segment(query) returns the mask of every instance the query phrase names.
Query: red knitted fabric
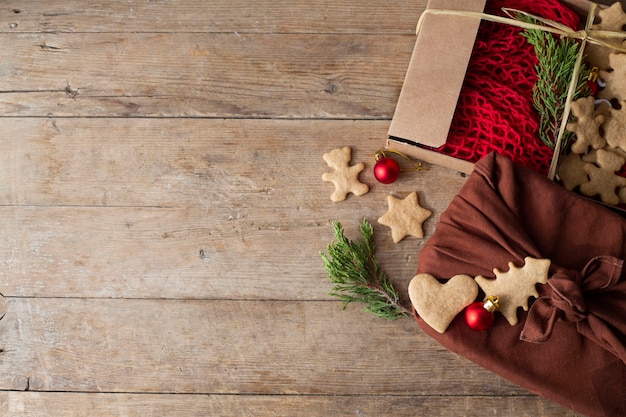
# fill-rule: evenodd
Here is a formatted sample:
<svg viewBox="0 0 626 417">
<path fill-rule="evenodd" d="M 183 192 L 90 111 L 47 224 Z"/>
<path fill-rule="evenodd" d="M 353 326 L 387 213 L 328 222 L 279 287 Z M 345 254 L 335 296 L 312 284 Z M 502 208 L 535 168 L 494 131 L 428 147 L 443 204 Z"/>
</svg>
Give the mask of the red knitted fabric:
<svg viewBox="0 0 626 417">
<path fill-rule="evenodd" d="M 539 116 L 533 105 L 533 87 L 537 80 L 535 68 L 537 61 L 533 48 L 520 33 L 521 29 L 508 25 L 482 21 L 480 27 L 446 144 L 436 149 L 437 152 L 474 162 L 491 152 L 495 151 L 521 164 L 544 174 L 548 172 L 553 153 L 539 138 Z M 556 0 L 488 0 L 485 12 L 491 14 L 500 14 L 503 7 L 521 10 L 559 22 L 573 28 L 578 28 L 580 24 L 579 15 Z"/>
</svg>

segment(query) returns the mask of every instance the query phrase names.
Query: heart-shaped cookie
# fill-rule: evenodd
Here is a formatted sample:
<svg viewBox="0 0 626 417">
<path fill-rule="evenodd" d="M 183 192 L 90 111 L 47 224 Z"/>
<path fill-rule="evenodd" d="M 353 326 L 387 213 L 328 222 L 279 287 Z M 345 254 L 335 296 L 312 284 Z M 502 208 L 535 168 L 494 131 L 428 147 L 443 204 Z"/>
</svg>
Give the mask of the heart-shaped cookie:
<svg viewBox="0 0 626 417">
<path fill-rule="evenodd" d="M 410 282 L 408 291 L 410 299 L 419 316 L 430 326 L 440 333 L 444 333 L 451 321 L 468 305 L 475 301 L 478 294 L 478 287 L 473 278 L 467 275 L 456 275 L 443 284 L 429 274 L 418 274 Z"/>
</svg>

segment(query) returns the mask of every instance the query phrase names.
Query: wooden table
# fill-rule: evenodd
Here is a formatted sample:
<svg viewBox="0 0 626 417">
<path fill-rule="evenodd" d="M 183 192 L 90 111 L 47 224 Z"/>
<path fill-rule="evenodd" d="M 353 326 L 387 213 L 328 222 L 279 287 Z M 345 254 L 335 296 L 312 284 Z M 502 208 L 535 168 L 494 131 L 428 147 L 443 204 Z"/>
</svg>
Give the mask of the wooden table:
<svg viewBox="0 0 626 417">
<path fill-rule="evenodd" d="M 332 221 L 341 221 L 349 238 L 357 239 L 359 223 L 365 218 L 374 223 L 380 263 L 403 295 L 417 267 L 419 249 L 433 232 L 439 216 L 466 179 L 459 173 L 433 165 L 428 171 L 405 174 L 392 185 L 377 184 L 371 171 L 375 151 L 382 148 L 414 43 L 414 26 L 427 1 L 390 0 L 252 1 L 233 0 L 123 1 L 25 1 L 0 3 L 0 217 L 0 290 L 5 296 L 7 313 L 0 325 L 0 414 L 8 416 L 485 416 L 572 416 L 565 408 L 538 397 L 449 352 L 423 334 L 411 318 L 388 322 L 332 298 L 320 254 L 332 240 Z M 417 190 L 422 204 L 435 213 L 425 222 L 426 239 L 408 238 L 394 245 L 388 228 L 375 222 L 387 210 L 386 195 L 402 197 Z M 321 154 L 339 146 L 353 147 L 353 161 L 368 165 L 360 179 L 371 186 L 370 193 L 335 203 L 329 199 L 333 186 L 320 178 L 328 169 Z"/>
</svg>

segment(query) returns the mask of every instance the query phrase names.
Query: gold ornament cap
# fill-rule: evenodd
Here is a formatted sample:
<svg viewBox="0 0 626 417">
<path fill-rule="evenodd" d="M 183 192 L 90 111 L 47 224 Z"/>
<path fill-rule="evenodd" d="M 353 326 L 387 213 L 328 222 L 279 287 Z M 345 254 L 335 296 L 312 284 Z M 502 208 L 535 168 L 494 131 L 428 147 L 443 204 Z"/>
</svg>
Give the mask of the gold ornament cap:
<svg viewBox="0 0 626 417">
<path fill-rule="evenodd" d="M 487 296 L 484 301 L 483 306 L 489 313 L 496 311 L 500 306 L 500 300 L 499 296 Z"/>
</svg>

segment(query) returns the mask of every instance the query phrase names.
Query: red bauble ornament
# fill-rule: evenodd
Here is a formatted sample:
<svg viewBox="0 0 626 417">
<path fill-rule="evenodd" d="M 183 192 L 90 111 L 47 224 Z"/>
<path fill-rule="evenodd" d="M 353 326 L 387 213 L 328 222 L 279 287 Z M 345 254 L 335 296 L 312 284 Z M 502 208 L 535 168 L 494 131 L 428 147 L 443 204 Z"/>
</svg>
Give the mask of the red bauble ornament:
<svg viewBox="0 0 626 417">
<path fill-rule="evenodd" d="M 376 179 L 380 182 L 384 184 L 390 184 L 397 180 L 400 174 L 400 167 L 397 161 L 389 157 L 383 157 L 378 159 L 374 167 L 374 175 Z"/>
<path fill-rule="evenodd" d="M 494 296 L 490 296 L 483 302 L 475 302 L 466 307 L 465 312 L 465 321 L 470 328 L 476 331 L 483 331 L 489 328 L 492 324 L 494 320 L 494 312 L 499 306 L 499 298 Z"/>
<path fill-rule="evenodd" d="M 587 83 L 587 85 L 590 91 L 591 91 L 591 95 L 595 97 L 597 96 L 599 89 L 598 83 L 595 81 L 588 80 Z"/>
<path fill-rule="evenodd" d="M 586 83 L 593 97 L 597 97 L 598 91 L 602 88 L 604 88 L 606 84 L 599 78 L 599 71 L 598 67 L 593 67 L 589 73 L 588 78 Z"/>
<path fill-rule="evenodd" d="M 477 331 L 481 331 L 485 330 L 490 327 L 494 320 L 494 313 L 487 311 L 484 307 L 483 302 L 474 302 L 467 307 L 465 311 L 465 319 L 468 326 L 472 329 Z"/>
</svg>

